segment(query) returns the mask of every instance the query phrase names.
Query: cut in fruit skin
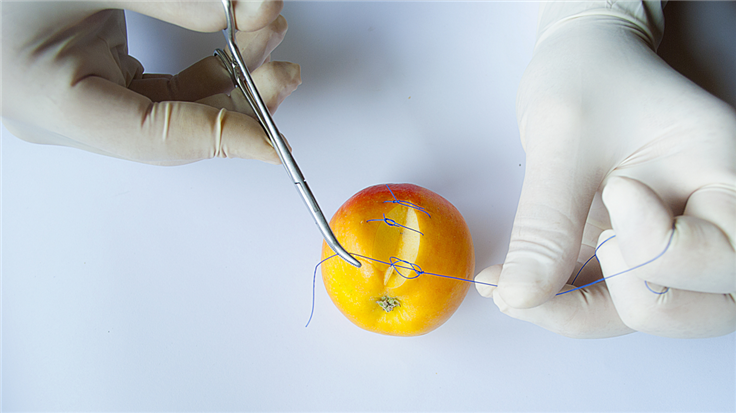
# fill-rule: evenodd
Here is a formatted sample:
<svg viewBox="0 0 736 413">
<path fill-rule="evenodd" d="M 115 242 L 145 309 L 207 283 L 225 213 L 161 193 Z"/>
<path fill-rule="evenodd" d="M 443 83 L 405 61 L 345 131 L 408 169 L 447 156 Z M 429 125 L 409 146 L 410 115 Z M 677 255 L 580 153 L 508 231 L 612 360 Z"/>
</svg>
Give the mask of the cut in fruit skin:
<svg viewBox="0 0 736 413">
<path fill-rule="evenodd" d="M 332 301 L 348 319 L 362 328 L 382 334 L 408 336 L 424 334 L 440 326 L 454 313 L 467 293 L 470 282 L 450 279 L 431 275 L 438 274 L 472 280 L 475 260 L 471 234 L 463 217 L 453 205 L 436 193 L 412 184 L 390 184 L 373 186 L 360 191 L 343 204 L 331 219 L 330 225 L 343 246 L 364 264 L 361 268 L 356 268 L 338 258 L 326 259 L 334 254 L 327 245 L 323 244 L 322 260 L 327 259 L 322 265 L 323 281 Z"/>
</svg>

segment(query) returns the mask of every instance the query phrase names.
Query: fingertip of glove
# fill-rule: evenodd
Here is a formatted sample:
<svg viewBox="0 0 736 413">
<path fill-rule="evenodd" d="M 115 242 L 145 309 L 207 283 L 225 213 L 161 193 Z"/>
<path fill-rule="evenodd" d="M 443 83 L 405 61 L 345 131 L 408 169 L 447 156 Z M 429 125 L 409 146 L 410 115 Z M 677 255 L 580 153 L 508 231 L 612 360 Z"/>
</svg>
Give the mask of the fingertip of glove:
<svg viewBox="0 0 736 413">
<path fill-rule="evenodd" d="M 494 265 L 483 270 L 475 276 L 474 280 L 476 289 L 480 295 L 486 298 L 491 298 L 497 287 L 498 279 L 500 275 L 502 267 L 499 265 Z"/>
<path fill-rule="evenodd" d="M 283 9 L 283 0 L 259 0 L 261 1 L 238 2 L 235 9 L 236 16 L 237 29 L 244 31 L 253 31 L 261 29 L 276 20 Z"/>
<path fill-rule="evenodd" d="M 597 243 L 599 249 L 601 247 L 603 243 L 607 243 L 611 242 L 611 238 L 615 237 L 615 232 L 611 229 L 607 229 L 609 230 L 605 230 L 599 235 Z"/>
<path fill-rule="evenodd" d="M 296 86 L 301 85 L 302 81 L 301 76 L 301 65 L 291 62 L 281 61 L 283 62 L 274 62 L 274 63 L 283 65 L 284 70 L 288 73 L 292 82 L 296 84 Z"/>
<path fill-rule="evenodd" d="M 274 165 L 281 165 L 282 162 L 277 152 L 270 143 L 269 141 L 266 142 L 269 143 L 269 149 L 271 150 L 263 154 L 258 159 L 266 163 Z"/>
<path fill-rule="evenodd" d="M 278 157 L 274 157 L 276 158 L 263 159 L 262 161 L 269 164 L 274 165 L 281 165 L 282 163 Z"/>
<path fill-rule="evenodd" d="M 616 205 L 616 199 L 628 198 L 627 193 L 632 190 L 632 185 L 635 181 L 629 178 L 617 176 L 612 176 L 607 179 L 604 186 L 601 194 L 601 198 L 606 206 L 609 208 Z"/>
</svg>

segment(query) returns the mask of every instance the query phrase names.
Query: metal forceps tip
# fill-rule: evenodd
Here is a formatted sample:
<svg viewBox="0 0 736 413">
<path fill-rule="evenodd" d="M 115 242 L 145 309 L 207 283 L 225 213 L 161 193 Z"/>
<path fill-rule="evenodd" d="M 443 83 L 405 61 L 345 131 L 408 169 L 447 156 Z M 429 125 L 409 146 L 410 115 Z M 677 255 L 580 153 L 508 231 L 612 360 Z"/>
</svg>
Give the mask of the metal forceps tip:
<svg viewBox="0 0 736 413">
<path fill-rule="evenodd" d="M 231 58 L 219 48 L 214 53 L 222 62 L 230 74 L 234 84 L 244 95 L 258 118 L 261 125 L 269 138 L 281 161 L 305 203 L 322 234 L 325 241 L 334 252 L 346 261 L 357 267 L 361 267 L 361 263 L 344 249 L 339 243 L 334 235 L 317 202 L 271 116 L 257 89 L 248 69 L 237 46 L 235 35 L 236 30 L 233 6 L 231 0 L 222 0 L 227 22 L 227 27 L 223 32 L 227 41 L 227 45 Z"/>
</svg>

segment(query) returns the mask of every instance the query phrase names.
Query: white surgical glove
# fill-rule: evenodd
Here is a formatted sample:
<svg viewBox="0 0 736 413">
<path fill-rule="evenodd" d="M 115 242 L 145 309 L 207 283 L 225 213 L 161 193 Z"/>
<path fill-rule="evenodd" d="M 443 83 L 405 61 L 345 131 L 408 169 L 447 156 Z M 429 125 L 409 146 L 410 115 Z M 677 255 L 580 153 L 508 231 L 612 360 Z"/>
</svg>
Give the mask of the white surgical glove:
<svg viewBox="0 0 736 413">
<path fill-rule="evenodd" d="M 142 64 L 128 54 L 124 7 L 192 30 L 214 32 L 226 28 L 225 14 L 221 2 L 81 2 L 5 2 L 2 8 L 3 45 L 2 57 L 3 123 L 15 136 L 31 142 L 69 146 L 107 155 L 151 164 L 176 165 L 214 157 L 252 158 L 279 164 L 278 157 L 240 92 L 228 93 L 233 87 L 230 76 L 217 57 L 207 57 L 175 76 L 144 74 Z M 282 7 L 281 1 L 260 0 L 235 2 L 235 18 L 239 30 L 237 38 L 247 64 L 266 104 L 272 112 L 301 83 L 299 65 L 282 62 L 270 62 L 270 53 L 282 40 L 287 28 L 286 22 L 279 14 Z"/>
<path fill-rule="evenodd" d="M 540 11 L 539 34 L 533 57 L 523 77 L 517 97 L 517 115 L 527 160 L 526 173 L 505 263 L 482 270 L 475 280 L 496 284 L 497 288 L 477 284 L 480 294 L 491 297 L 503 313 L 571 337 L 610 337 L 636 331 L 671 337 L 706 337 L 726 334 L 736 330 L 736 116 L 734 109 L 693 84 L 662 61 L 655 53 L 665 23 L 660 2 L 627 1 L 545 2 Z M 600 266 L 593 259 L 574 283 L 577 287 L 603 277 L 614 276 L 584 289 L 556 295 L 573 288 L 570 284 L 583 263 L 594 254 L 595 247 L 614 234 L 597 252 Z M 655 258 L 659 258 L 635 270 L 615 275 Z"/>
</svg>

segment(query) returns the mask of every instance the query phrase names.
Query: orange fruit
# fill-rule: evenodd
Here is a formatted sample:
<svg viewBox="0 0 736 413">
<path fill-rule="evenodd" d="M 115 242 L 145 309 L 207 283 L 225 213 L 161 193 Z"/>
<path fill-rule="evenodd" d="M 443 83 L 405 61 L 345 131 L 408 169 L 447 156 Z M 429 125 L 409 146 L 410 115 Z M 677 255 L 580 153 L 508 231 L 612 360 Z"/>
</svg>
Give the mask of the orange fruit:
<svg viewBox="0 0 736 413">
<path fill-rule="evenodd" d="M 471 234 L 462 215 L 450 202 L 432 191 L 413 184 L 388 184 L 368 187 L 354 195 L 341 206 L 330 221 L 330 226 L 343 247 L 361 262 L 362 267 L 356 268 L 335 255 L 328 245 L 323 242 L 322 257 L 322 274 L 325 287 L 332 301 L 347 318 L 361 328 L 377 333 L 400 336 L 414 336 L 427 333 L 437 328 L 450 318 L 466 296 L 474 272 L 475 260 Z"/>
</svg>

